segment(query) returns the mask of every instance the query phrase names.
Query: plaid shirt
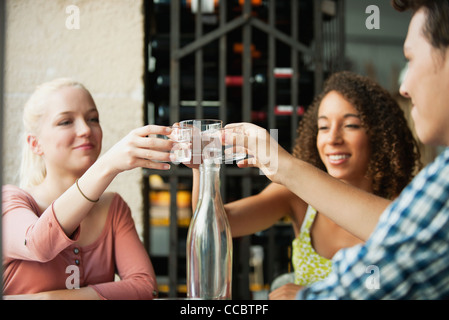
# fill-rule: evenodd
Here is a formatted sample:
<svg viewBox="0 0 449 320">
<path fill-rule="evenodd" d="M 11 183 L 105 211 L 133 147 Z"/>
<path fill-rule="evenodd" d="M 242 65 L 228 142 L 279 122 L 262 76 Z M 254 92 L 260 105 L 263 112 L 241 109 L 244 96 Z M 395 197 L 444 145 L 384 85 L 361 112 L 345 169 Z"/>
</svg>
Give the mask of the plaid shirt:
<svg viewBox="0 0 449 320">
<path fill-rule="evenodd" d="M 326 279 L 298 292 L 296 299 L 449 299 L 449 148 L 447 148 L 434 162 L 422 170 L 380 217 L 379 223 L 369 239 L 365 244 L 341 250 L 334 256 L 332 273 Z"/>
</svg>

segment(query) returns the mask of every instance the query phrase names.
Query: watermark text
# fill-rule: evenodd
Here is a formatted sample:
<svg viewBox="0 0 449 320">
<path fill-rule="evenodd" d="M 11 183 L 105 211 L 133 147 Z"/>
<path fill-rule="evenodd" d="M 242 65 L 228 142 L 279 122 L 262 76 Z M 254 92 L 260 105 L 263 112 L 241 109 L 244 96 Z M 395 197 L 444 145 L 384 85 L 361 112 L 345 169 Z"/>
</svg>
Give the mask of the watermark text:
<svg viewBox="0 0 449 320">
<path fill-rule="evenodd" d="M 366 8 L 365 13 L 369 15 L 365 21 L 365 25 L 368 30 L 372 30 L 374 29 L 379 30 L 380 28 L 380 10 L 378 6 L 374 5 L 371 5 Z"/>
<path fill-rule="evenodd" d="M 65 25 L 68 30 L 79 30 L 80 28 L 80 10 L 78 6 L 74 5 L 71 5 L 67 6 L 65 11 L 68 16 L 65 21 Z"/>
</svg>

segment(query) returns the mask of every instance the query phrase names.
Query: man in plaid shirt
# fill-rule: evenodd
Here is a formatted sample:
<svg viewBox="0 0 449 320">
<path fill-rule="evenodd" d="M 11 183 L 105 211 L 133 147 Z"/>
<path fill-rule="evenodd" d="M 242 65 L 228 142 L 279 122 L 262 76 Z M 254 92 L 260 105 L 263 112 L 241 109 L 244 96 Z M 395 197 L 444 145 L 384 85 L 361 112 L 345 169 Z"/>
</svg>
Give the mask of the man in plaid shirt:
<svg viewBox="0 0 449 320">
<path fill-rule="evenodd" d="M 333 271 L 328 278 L 298 292 L 297 299 L 444 299 L 449 298 L 449 147 L 437 159 L 420 173 L 401 194 L 381 215 L 377 225 L 365 244 L 339 251 L 333 258 Z M 413 105 L 412 114 L 419 139 L 427 144 L 449 146 L 449 0 L 393 0 L 393 6 L 401 11 L 412 9 L 413 14 L 404 48 L 405 57 L 409 60 L 408 72 L 400 91 L 403 96 L 411 99 Z"/>
<path fill-rule="evenodd" d="M 402 193 L 398 199 L 388 207 L 382 215 L 376 228 L 367 242 L 363 245 L 341 250 L 334 256 L 332 273 L 326 279 L 300 291 L 297 296 L 298 299 L 440 299 L 449 298 L 449 148 L 434 162 L 422 171 Z"/>
</svg>

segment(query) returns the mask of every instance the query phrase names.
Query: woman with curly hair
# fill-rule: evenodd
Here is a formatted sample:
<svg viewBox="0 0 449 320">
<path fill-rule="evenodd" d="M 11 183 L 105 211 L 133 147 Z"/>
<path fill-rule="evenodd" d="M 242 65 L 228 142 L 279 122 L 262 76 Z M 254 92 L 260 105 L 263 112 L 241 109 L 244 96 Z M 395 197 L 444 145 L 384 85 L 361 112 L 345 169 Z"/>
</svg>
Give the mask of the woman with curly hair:
<svg viewBox="0 0 449 320">
<path fill-rule="evenodd" d="M 324 90 L 314 101 L 300 122 L 296 144 L 293 151 L 294 155 L 350 185 L 389 199 L 395 198 L 409 182 L 421 167 L 419 151 L 402 111 L 390 94 L 372 80 L 349 72 L 340 72 L 331 76 L 326 83 Z M 293 299 L 300 288 L 325 278 L 331 272 L 333 255 L 341 249 L 359 244 L 364 240 L 349 232 L 310 206 L 283 185 L 271 183 L 266 189 L 254 196 L 226 204 L 225 209 L 228 215 L 233 237 L 248 235 L 269 228 L 280 219 L 286 216 L 290 217 L 295 234 L 292 258 L 294 269 L 294 282 L 281 286 L 270 293 L 270 299 Z M 325 193 L 322 201 L 326 201 Z M 343 214 L 346 209 L 341 208 Z"/>
<path fill-rule="evenodd" d="M 317 137 L 323 136 L 323 130 L 322 125 L 324 120 L 318 118 L 321 105 L 324 99 L 329 98 L 331 92 L 338 94 L 354 107 L 362 126 L 366 132 L 369 141 L 370 151 L 370 158 L 366 175 L 372 179 L 372 193 L 385 198 L 391 199 L 397 196 L 421 167 L 419 149 L 416 141 L 412 135 L 402 110 L 397 103 L 386 90 L 370 79 L 350 72 L 341 72 L 335 74 L 328 79 L 322 93 L 317 97 L 309 108 L 299 126 L 297 140 L 292 154 L 300 159 L 310 163 L 327 172 L 328 167 L 322 159 L 317 146 Z"/>
</svg>

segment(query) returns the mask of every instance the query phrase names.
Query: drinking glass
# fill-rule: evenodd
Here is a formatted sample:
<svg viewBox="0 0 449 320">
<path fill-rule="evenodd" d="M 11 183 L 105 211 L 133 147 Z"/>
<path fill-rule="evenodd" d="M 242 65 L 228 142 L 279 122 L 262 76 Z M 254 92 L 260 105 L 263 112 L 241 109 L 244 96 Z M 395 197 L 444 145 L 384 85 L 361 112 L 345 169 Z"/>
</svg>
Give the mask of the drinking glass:
<svg viewBox="0 0 449 320">
<path fill-rule="evenodd" d="M 231 125 L 226 127 L 222 129 L 222 135 L 224 143 L 224 157 L 225 163 L 231 163 L 234 161 L 239 161 L 245 159 L 247 155 L 246 150 L 244 147 L 245 137 L 243 125 Z"/>
<path fill-rule="evenodd" d="M 169 156 L 171 163 L 177 164 L 190 161 L 192 156 L 191 150 L 192 132 L 192 128 L 186 128 L 172 127 L 172 132 L 168 135 L 162 135 L 160 134 L 150 135 L 158 139 L 169 140 L 173 141 L 174 143 Z M 161 162 L 166 162 L 165 160 Z"/>
<path fill-rule="evenodd" d="M 221 161 L 222 157 L 221 148 L 221 140 L 219 136 L 223 123 L 222 120 L 212 119 L 200 119 L 196 120 L 186 120 L 179 122 L 179 128 L 190 128 L 192 131 L 191 148 L 192 146 L 192 159 L 194 164 L 201 164 L 203 159 L 213 159 L 214 162 Z"/>
<path fill-rule="evenodd" d="M 172 141 L 176 142 L 170 153 L 170 159 L 173 163 L 177 164 L 190 161 L 192 156 L 191 150 L 191 146 L 190 146 L 192 138 L 192 128 L 172 127 L 172 133 L 168 136 Z"/>
<path fill-rule="evenodd" d="M 222 120 L 212 119 L 200 119 L 196 120 L 186 120 L 179 122 L 179 126 L 182 128 L 196 128 L 201 132 L 207 131 L 210 130 L 214 130 L 222 128 L 223 123 Z"/>
</svg>

